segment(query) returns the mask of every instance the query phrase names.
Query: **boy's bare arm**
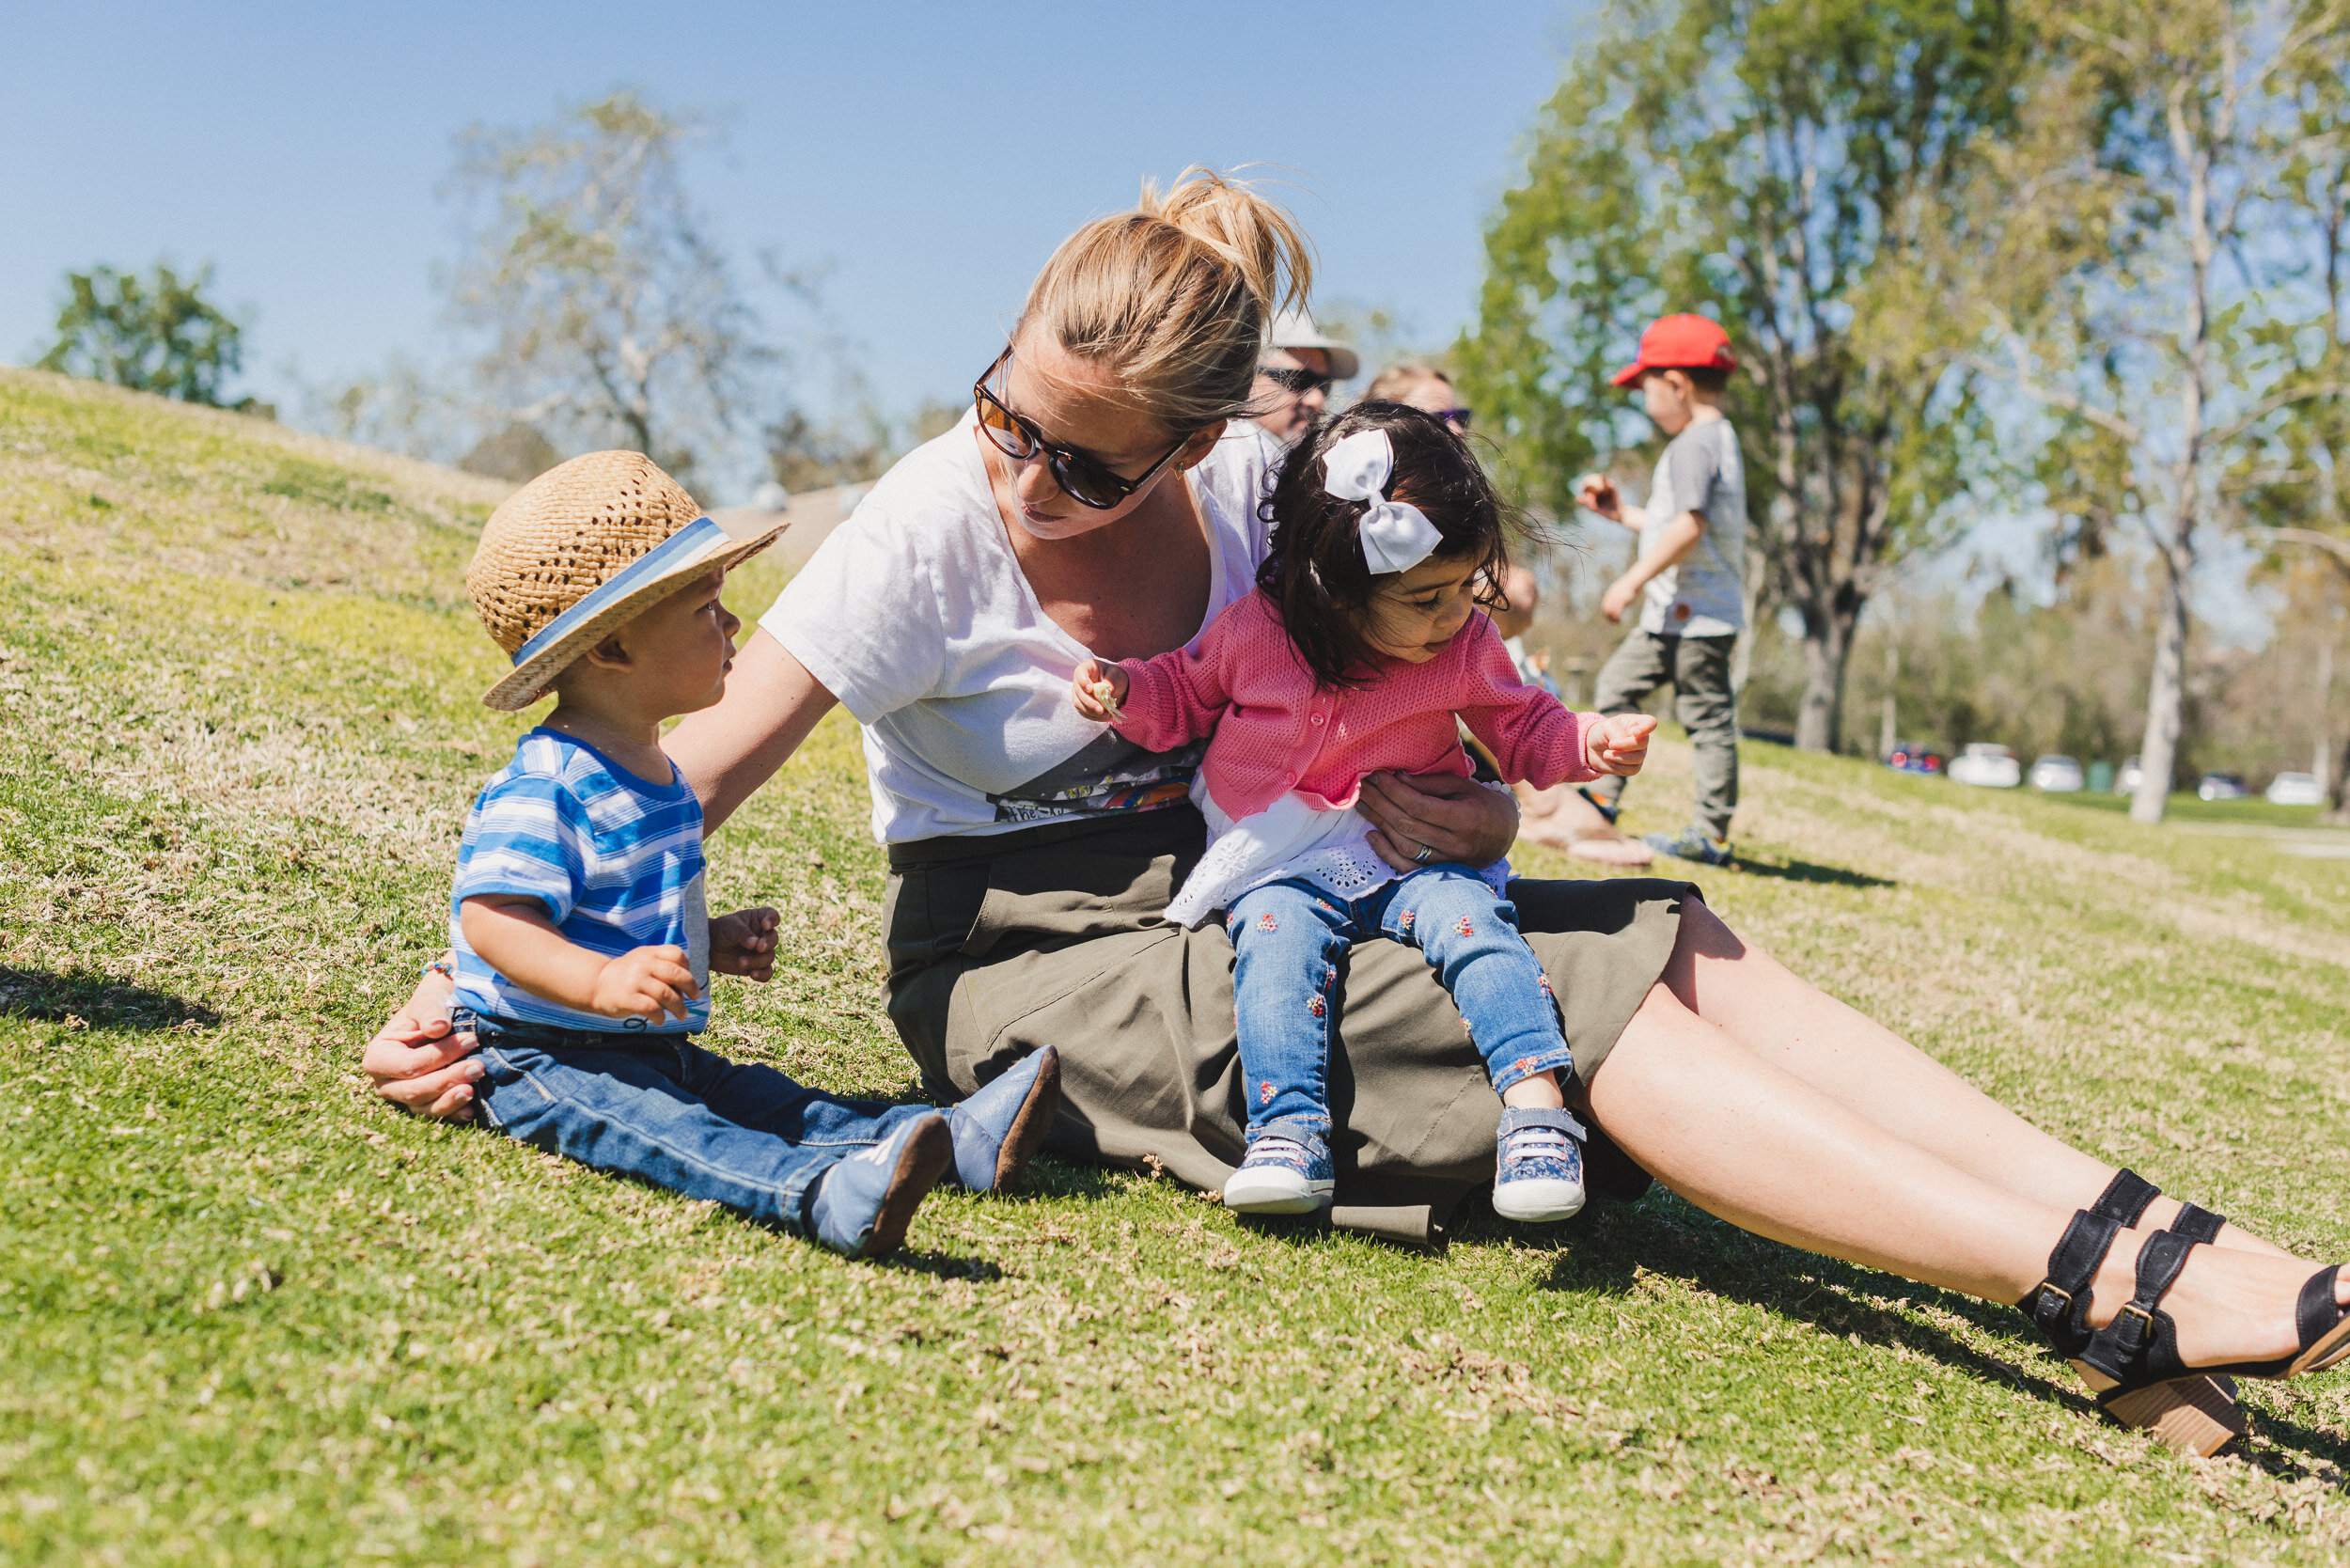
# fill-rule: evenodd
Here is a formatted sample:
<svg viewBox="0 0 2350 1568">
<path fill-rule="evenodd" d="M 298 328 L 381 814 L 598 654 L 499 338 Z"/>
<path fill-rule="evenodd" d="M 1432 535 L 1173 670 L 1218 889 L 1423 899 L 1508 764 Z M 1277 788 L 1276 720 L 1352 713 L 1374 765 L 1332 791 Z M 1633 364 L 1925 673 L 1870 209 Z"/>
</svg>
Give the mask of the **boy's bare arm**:
<svg viewBox="0 0 2350 1568">
<path fill-rule="evenodd" d="M 1600 474 L 1587 474 L 1577 481 L 1576 498 L 1579 505 L 1637 533 L 1644 532 L 1648 521 L 1645 508 L 1624 504 L 1613 480 Z"/>
<path fill-rule="evenodd" d="M 643 947 L 609 960 L 562 937 L 538 901 L 525 896 L 480 895 L 464 899 L 460 918 L 466 942 L 482 960 L 517 985 L 546 1001 L 603 1016 L 657 1018 L 666 1012 L 683 1022 L 689 1014 L 688 1001 L 699 996 L 684 950 L 672 945 Z"/>
<path fill-rule="evenodd" d="M 1648 583 L 1656 575 L 1686 559 L 1704 534 L 1705 519 L 1702 511 L 1691 510 L 1679 513 L 1660 529 L 1644 531 L 1641 551 L 1633 565 L 1604 592 L 1601 612 L 1610 620 L 1619 620 Z"/>
</svg>

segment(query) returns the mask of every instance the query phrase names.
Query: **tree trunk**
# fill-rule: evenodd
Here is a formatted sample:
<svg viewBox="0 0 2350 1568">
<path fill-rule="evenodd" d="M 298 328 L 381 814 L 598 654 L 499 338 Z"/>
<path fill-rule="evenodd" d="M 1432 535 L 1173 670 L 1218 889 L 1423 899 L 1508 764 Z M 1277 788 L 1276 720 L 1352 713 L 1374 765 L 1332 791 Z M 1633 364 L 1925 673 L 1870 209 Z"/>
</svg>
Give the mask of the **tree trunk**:
<svg viewBox="0 0 2350 1568">
<path fill-rule="evenodd" d="M 1825 610 L 1805 609 L 1805 683 L 1798 708 L 1795 745 L 1801 749 L 1833 753 L 1841 741 L 1841 712 L 1847 666 L 1859 609 L 1857 596 L 1845 594 Z"/>
<path fill-rule="evenodd" d="M 2133 821 L 2152 824 L 2163 821 L 2175 766 L 2181 724 L 2188 611 L 2186 594 L 2191 557 L 2185 541 L 2175 537 L 2165 543 L 2165 591 L 2157 630 L 2144 737 L 2140 749 L 2141 776 L 2133 795 L 2129 813 Z"/>
<path fill-rule="evenodd" d="M 1898 710 L 1896 691 L 1899 675 L 1899 644 L 1888 628 L 1887 635 L 1885 689 L 1882 697 L 1879 745 L 1879 760 L 1888 758 L 1898 745 Z"/>
<path fill-rule="evenodd" d="M 2331 782 L 2328 807 L 2320 820 L 2330 823 L 2350 825 L 2350 800 L 2344 797 L 2350 792 L 2350 742 L 2345 742 L 2343 750 L 2335 766 Z"/>
</svg>

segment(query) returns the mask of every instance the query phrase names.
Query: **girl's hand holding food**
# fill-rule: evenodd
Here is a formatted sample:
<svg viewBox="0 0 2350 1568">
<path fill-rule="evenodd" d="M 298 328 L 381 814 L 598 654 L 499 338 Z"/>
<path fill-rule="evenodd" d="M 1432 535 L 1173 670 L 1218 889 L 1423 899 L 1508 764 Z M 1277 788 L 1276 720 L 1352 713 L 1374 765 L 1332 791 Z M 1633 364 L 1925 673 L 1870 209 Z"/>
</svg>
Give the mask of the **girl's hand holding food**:
<svg viewBox="0 0 2350 1568">
<path fill-rule="evenodd" d="M 1073 681 L 1073 702 L 1079 714 L 1092 722 L 1113 724 L 1123 723 L 1122 703 L 1129 690 L 1129 678 L 1120 667 L 1089 659 L 1079 666 Z"/>
<path fill-rule="evenodd" d="M 1585 727 L 1584 740 L 1587 761 L 1597 773 L 1625 776 L 1637 774 L 1644 762 L 1651 737 L 1658 722 L 1653 716 L 1643 713 L 1611 714 Z"/>
</svg>

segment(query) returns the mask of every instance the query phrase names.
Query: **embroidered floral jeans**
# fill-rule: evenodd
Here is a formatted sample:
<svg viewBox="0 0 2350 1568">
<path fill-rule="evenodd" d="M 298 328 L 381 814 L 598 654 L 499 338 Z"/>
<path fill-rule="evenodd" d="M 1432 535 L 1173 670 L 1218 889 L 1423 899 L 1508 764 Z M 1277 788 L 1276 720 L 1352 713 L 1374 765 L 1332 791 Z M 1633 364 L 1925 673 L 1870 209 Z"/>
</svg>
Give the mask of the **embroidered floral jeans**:
<svg viewBox="0 0 2350 1568">
<path fill-rule="evenodd" d="M 1352 944 L 1383 936 L 1418 949 L 1450 994 L 1498 1091 L 1543 1071 L 1570 1072 L 1572 1064 L 1546 976 L 1519 931 L 1514 907 L 1465 867 L 1439 862 L 1384 885 L 1358 901 L 1340 901 L 1302 881 L 1283 881 L 1254 889 L 1237 899 L 1225 920 L 1237 958 L 1234 982 L 1239 1050 L 1247 1097 L 1249 1137 L 1280 1122 L 1326 1138 L 1332 1127 L 1327 1084 L 1330 1045 L 1340 1007 L 1339 964 Z"/>
</svg>

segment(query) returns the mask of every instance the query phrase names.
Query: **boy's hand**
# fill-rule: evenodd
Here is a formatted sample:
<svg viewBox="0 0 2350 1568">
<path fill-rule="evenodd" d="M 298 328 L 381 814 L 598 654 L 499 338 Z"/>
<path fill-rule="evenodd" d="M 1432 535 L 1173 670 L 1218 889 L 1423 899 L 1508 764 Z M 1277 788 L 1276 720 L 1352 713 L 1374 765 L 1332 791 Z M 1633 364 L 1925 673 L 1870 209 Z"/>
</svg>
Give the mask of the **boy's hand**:
<svg viewBox="0 0 2350 1568">
<path fill-rule="evenodd" d="M 761 907 L 736 911 L 710 920 L 709 965 L 713 972 L 743 976 L 761 982 L 772 980 L 780 917 L 776 909 Z"/>
<path fill-rule="evenodd" d="M 1599 774 L 1625 776 L 1637 774 L 1643 765 L 1651 738 L 1658 721 L 1653 716 L 1643 713 L 1608 715 L 1597 723 L 1585 727 L 1586 761 Z"/>
<path fill-rule="evenodd" d="M 1578 504 L 1609 521 L 1620 523 L 1624 522 L 1620 494 L 1614 482 L 1603 475 L 1593 473 L 1583 476 L 1576 481 L 1575 497 Z"/>
<path fill-rule="evenodd" d="M 606 962 L 597 978 L 588 1010 L 608 1017 L 659 1018 L 665 1011 L 682 1022 L 689 1018 L 689 999 L 699 998 L 684 949 L 665 944 L 636 949 Z"/>
<path fill-rule="evenodd" d="M 1116 725 L 1124 722 L 1122 703 L 1130 688 L 1128 674 L 1116 665 L 1104 666 L 1100 661 L 1089 659 L 1079 666 L 1073 682 L 1073 703 L 1081 716 L 1092 722 Z"/>
<path fill-rule="evenodd" d="M 1614 581 L 1604 593 L 1600 605 L 1602 614 L 1611 622 L 1620 622 L 1624 614 L 1637 599 L 1645 583 L 1627 574 Z"/>
</svg>

